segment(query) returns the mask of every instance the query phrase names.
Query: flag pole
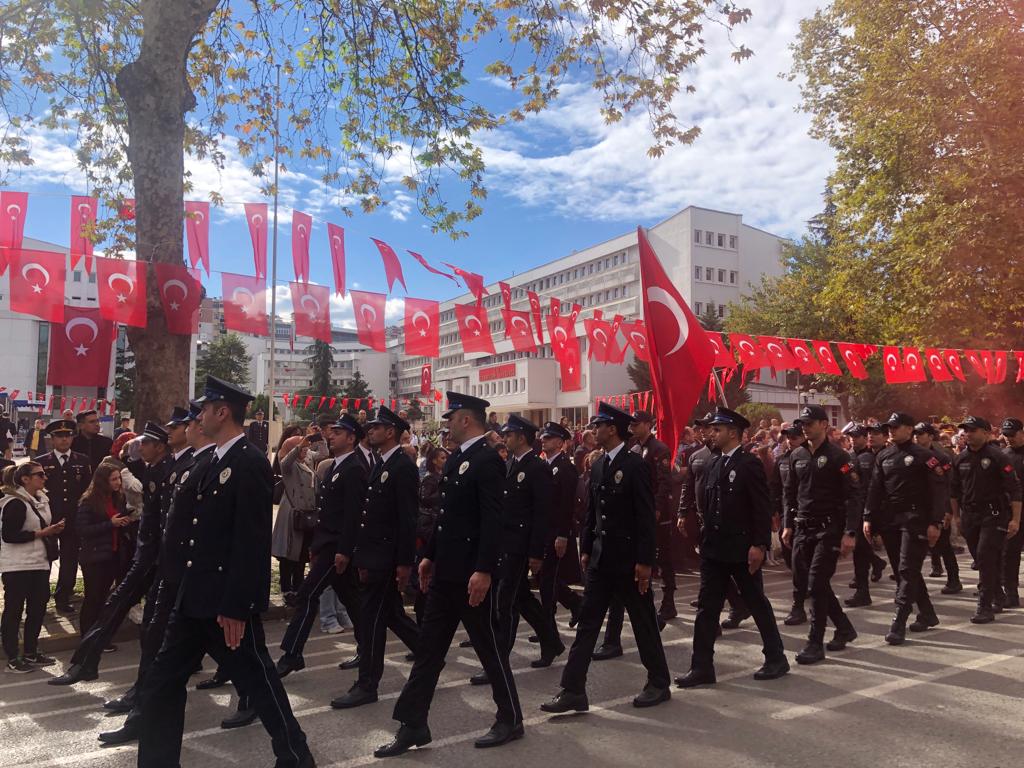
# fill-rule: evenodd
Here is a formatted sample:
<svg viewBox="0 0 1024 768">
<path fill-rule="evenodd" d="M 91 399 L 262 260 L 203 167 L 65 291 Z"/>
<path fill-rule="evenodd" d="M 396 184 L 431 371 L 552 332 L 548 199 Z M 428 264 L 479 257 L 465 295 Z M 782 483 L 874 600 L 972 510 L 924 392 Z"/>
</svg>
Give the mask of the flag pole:
<svg viewBox="0 0 1024 768">
<path fill-rule="evenodd" d="M 714 380 L 721 404 L 726 408 L 729 407 L 727 399 L 721 382 L 717 370 L 713 368 L 711 374 Z"/>
<path fill-rule="evenodd" d="M 274 423 L 275 402 L 273 387 L 275 371 L 276 329 L 276 289 L 277 263 L 279 179 L 279 119 L 280 97 L 280 79 L 281 67 L 279 63 L 276 68 L 274 147 L 274 181 L 271 280 L 270 357 L 269 365 L 270 369 L 267 376 L 268 422 Z"/>
</svg>

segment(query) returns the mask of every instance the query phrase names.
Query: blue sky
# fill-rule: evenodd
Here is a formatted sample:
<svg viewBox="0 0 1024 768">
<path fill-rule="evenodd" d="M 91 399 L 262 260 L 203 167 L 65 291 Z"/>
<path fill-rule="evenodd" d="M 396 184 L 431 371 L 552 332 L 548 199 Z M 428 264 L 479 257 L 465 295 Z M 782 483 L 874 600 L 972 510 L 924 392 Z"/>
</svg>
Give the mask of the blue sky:
<svg viewBox="0 0 1024 768">
<path fill-rule="evenodd" d="M 326 229 L 327 220 L 345 227 L 349 287 L 384 292 L 384 272 L 370 236 L 388 241 L 402 258 L 409 295 L 445 299 L 456 293 L 447 279 L 429 274 L 404 253 L 406 248 L 420 252 L 436 265 L 445 260 L 484 275 L 488 282 L 525 270 L 644 224 L 648 226 L 690 204 L 744 214 L 744 222 L 787 237 L 801 234 L 805 221 L 819 210 L 824 181 L 833 164 L 829 148 L 807 137 L 808 116 L 797 112 L 798 86 L 778 76 L 790 68 L 790 47 L 801 19 L 811 15 L 818 3 L 807 0 L 749 2 L 754 12 L 750 23 L 739 28 L 733 37 L 754 50 L 754 57 L 739 65 L 731 60 L 723 31 L 709 27 L 705 36 L 709 53 L 689 76 L 696 94 L 680 96 L 674 110 L 684 123 L 700 125 L 702 134 L 693 145 L 674 148 L 656 161 L 644 155 L 650 143 L 645 115 L 632 116 L 613 126 L 604 125 L 598 111 L 600 99 L 586 84 L 567 84 L 554 108 L 521 124 L 478 137 L 487 162 L 485 214 L 468 225 L 469 237 L 455 242 L 443 234 L 435 235 L 401 193 L 379 212 L 345 217 L 333 203 L 337 197 L 298 167 L 282 178 L 282 215 L 279 227 L 278 293 L 287 292 L 280 284 L 291 278 L 290 221 L 292 205 L 313 215 L 311 281 L 332 284 Z M 72 138 L 40 131 L 31 137 L 36 165 L 12 177 L 6 188 L 31 192 L 26 235 L 63 244 L 69 239 L 69 195 L 86 193 L 83 176 L 74 163 Z M 222 172 L 208 163 L 187 162 L 196 188 L 189 199 L 205 199 L 210 191 L 218 191 L 230 203 L 213 211 L 211 234 L 212 267 L 216 270 L 252 273 L 251 248 L 241 203 L 261 201 L 258 182 L 250 176 L 229 139 L 225 144 L 227 163 Z M 336 324 L 350 325 L 350 301 L 334 298 L 332 315 Z M 208 286 L 212 295 L 221 293 L 216 272 Z M 397 315 L 401 303 L 391 302 L 388 314 Z M 494 87 L 481 81 L 473 87 L 486 90 Z"/>
</svg>

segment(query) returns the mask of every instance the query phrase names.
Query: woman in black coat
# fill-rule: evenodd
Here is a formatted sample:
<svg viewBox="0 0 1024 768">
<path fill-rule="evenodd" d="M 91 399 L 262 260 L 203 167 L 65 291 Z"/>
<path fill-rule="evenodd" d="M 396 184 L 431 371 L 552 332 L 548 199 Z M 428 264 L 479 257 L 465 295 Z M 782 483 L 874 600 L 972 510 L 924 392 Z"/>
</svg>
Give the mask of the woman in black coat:
<svg viewBox="0 0 1024 768">
<path fill-rule="evenodd" d="M 121 548 L 127 545 L 121 530 L 133 522 L 127 514 L 124 497 L 121 491 L 122 478 L 118 467 L 112 463 L 102 462 L 97 468 L 90 483 L 80 502 L 76 517 L 76 523 L 80 541 L 79 562 L 82 570 L 84 583 L 84 597 L 80 614 L 80 633 L 83 637 L 95 621 L 121 571 Z"/>
</svg>

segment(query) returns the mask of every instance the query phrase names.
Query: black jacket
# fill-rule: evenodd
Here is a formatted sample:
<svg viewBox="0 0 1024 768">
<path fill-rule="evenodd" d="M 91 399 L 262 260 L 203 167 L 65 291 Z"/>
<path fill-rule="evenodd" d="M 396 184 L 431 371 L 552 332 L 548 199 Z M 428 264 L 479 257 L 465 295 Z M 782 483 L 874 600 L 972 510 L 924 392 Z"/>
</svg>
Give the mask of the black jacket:
<svg viewBox="0 0 1024 768">
<path fill-rule="evenodd" d="M 370 475 L 357 531 L 353 562 L 356 567 L 377 571 L 391 571 L 397 566 L 412 566 L 415 559 L 416 525 L 418 510 L 418 471 L 413 461 L 399 445 L 386 461 L 376 467 Z"/>
<path fill-rule="evenodd" d="M 935 458 L 934 454 L 911 441 L 900 444 L 891 444 L 882 449 L 876 457 L 875 468 L 867 494 L 863 517 L 874 524 L 905 526 L 916 528 L 926 527 L 930 524 L 941 525 L 945 513 L 942 509 L 940 500 L 934 498 L 933 491 L 934 485 L 933 470 L 930 464 Z"/>
<path fill-rule="evenodd" d="M 717 454 L 708 469 L 704 486 L 704 523 L 701 533 L 700 553 L 702 558 L 724 562 L 747 562 L 750 546 L 771 547 L 771 508 L 764 465 L 758 457 L 739 449 L 729 457 Z"/>
<path fill-rule="evenodd" d="M 113 560 L 118 557 L 113 541 L 117 540 L 119 546 L 125 546 L 125 540 L 120 536 L 105 512 L 95 510 L 91 504 L 82 504 L 77 511 L 76 520 L 76 528 L 79 539 L 79 563 L 84 564 L 93 564 Z M 117 509 L 120 516 L 126 514 L 123 495 Z"/>
<path fill-rule="evenodd" d="M 549 544 L 553 544 L 554 540 L 559 537 L 568 538 L 572 537 L 575 527 L 574 523 L 577 485 L 579 476 L 574 463 L 563 451 L 549 464 L 551 475 L 551 499 L 547 530 L 547 539 Z"/>
<path fill-rule="evenodd" d="M 795 522 L 801 524 L 819 526 L 854 535 L 862 529 L 863 494 L 859 484 L 859 476 L 852 462 L 850 454 L 829 440 L 825 440 L 813 454 L 809 442 L 793 450 L 791 457 L 792 470 L 785 490 L 788 507 L 795 510 Z"/>
<path fill-rule="evenodd" d="M 502 532 L 501 511 L 505 466 L 497 452 L 481 437 L 464 452 L 459 449 L 450 455 L 442 471 L 442 500 L 435 533 L 427 548 L 426 557 L 434 563 L 434 578 L 440 581 L 465 582 L 476 571 L 495 575 L 500 554 Z"/>
<path fill-rule="evenodd" d="M 219 615 L 242 620 L 269 607 L 272 511 L 272 472 L 267 456 L 241 436 L 219 461 L 214 457 L 200 481 L 196 496 L 197 506 L 195 515 L 188 528 L 189 536 L 185 574 L 178 596 L 178 608 L 184 617 L 213 618 Z"/>
<path fill-rule="evenodd" d="M 154 565 L 158 558 L 166 510 L 165 504 L 169 504 L 170 494 L 174 484 L 168 480 L 175 463 L 171 455 L 167 454 L 154 465 L 147 467 L 142 478 L 143 490 L 143 504 L 134 559 L 141 565 L 146 566 Z"/>
<path fill-rule="evenodd" d="M 704 497 L 704 483 L 708 469 L 718 454 L 706 445 L 690 454 L 687 460 L 687 471 L 684 475 L 680 497 L 678 515 L 684 518 L 694 514 L 698 523 L 702 525 Z"/>
<path fill-rule="evenodd" d="M 502 511 L 502 554 L 537 559 L 543 559 L 547 537 L 548 522 L 550 515 L 552 474 L 548 464 L 531 450 L 521 458 L 511 462 L 504 481 Z M 502 575 L 517 578 L 522 575 L 509 573 Z"/>
<path fill-rule="evenodd" d="M 1010 459 L 997 447 L 989 442 L 978 451 L 967 448 L 954 458 L 951 487 L 951 498 L 958 503 L 960 513 L 985 525 L 1004 526 L 1010 520 L 1010 502 L 1021 501 L 1021 486 Z"/>
<path fill-rule="evenodd" d="M 318 486 L 317 492 L 318 506 L 318 521 L 314 529 L 310 550 L 315 554 L 322 552 L 327 556 L 339 553 L 351 557 L 355 548 L 360 515 L 366 494 L 368 475 L 366 465 L 357 448 L 336 466 L 332 462 Z"/>
<path fill-rule="evenodd" d="M 102 460 L 110 455 L 113 443 L 112 439 L 100 433 L 91 439 L 82 434 L 77 434 L 72 442 L 71 450 L 82 454 L 86 456 L 92 472 L 94 472 Z"/>
<path fill-rule="evenodd" d="M 666 444 L 651 435 L 643 444 L 635 443 L 629 450 L 639 454 L 644 461 L 651 475 L 651 482 L 657 516 L 659 521 L 667 520 L 671 516 L 670 501 L 672 491 L 671 472 L 671 452 Z"/>
<path fill-rule="evenodd" d="M 197 455 L 189 451 L 176 469 L 168 479 L 172 486 L 168 511 L 164 522 L 158 562 L 160 578 L 172 584 L 179 584 L 184 576 L 185 564 L 189 556 L 188 535 L 193 525 L 198 523 L 197 512 L 197 495 L 200 482 L 215 453 L 214 447 L 208 447 Z"/>
<path fill-rule="evenodd" d="M 74 530 L 77 509 L 81 498 L 90 483 L 93 471 L 86 455 L 71 451 L 68 459 L 62 468 L 55 453 L 49 452 L 38 456 L 36 460 L 46 472 L 45 486 L 54 523 L 66 519 L 66 530 Z"/>
</svg>

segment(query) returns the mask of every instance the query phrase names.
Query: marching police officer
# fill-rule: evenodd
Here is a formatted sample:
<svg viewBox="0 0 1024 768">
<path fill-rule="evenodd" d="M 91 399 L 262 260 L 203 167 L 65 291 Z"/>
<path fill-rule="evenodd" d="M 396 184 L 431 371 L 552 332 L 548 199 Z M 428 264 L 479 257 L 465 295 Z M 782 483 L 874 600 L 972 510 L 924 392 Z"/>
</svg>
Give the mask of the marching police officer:
<svg viewBox="0 0 1024 768">
<path fill-rule="evenodd" d="M 631 416 L 603 401 L 592 423 L 598 443 L 606 454 L 593 465 L 587 516 L 582 536 L 582 558 L 587 577 L 577 634 L 561 679 L 561 691 L 550 701 L 540 707 L 545 712 L 587 711 L 586 676 L 604 616 L 613 599 L 619 599 L 628 611 L 641 660 L 647 671 L 647 681 L 643 691 L 632 700 L 635 707 L 654 706 L 670 699 L 670 680 L 650 585 L 652 568 L 656 559 L 656 523 L 650 474 L 641 457 L 625 448 Z"/>
<path fill-rule="evenodd" d="M 371 445 L 379 458 L 370 475 L 357 531 L 351 566 L 357 569 L 363 588 L 361 611 L 358 678 L 347 694 L 331 701 L 332 708 L 346 709 L 377 701 L 377 689 L 383 673 L 386 637 L 389 625 L 414 654 L 420 632 L 415 622 L 404 613 L 401 595 L 408 583 L 415 557 L 419 478 L 416 466 L 399 444 L 402 434 L 410 428 L 406 421 L 382 404 L 374 418 L 366 422 L 365 427 Z"/>
<path fill-rule="evenodd" d="M 699 603 L 694 629 L 693 652 L 689 671 L 674 681 L 683 689 L 716 682 L 713 656 L 719 616 L 724 604 L 727 584 L 735 582 L 752 614 L 762 638 L 765 663 L 753 676 L 758 680 L 778 679 L 790 670 L 771 605 L 764 594 L 761 568 L 767 549 L 771 544 L 771 509 L 764 467 L 759 458 L 741 449 L 742 434 L 750 425 L 748 420 L 734 411 L 719 406 L 709 424 L 718 453 L 709 471 L 705 486 L 704 521 L 701 540 L 701 581 Z"/>
<path fill-rule="evenodd" d="M 376 757 L 395 756 L 432 741 L 427 718 L 437 681 L 460 620 L 467 630 L 474 649 L 490 682 L 498 716 L 490 731 L 474 743 L 479 748 L 494 747 L 522 737 L 524 732 L 520 704 L 505 645 L 494 632 L 495 587 L 503 532 L 501 513 L 505 468 L 496 451 L 485 441 L 487 401 L 464 394 L 447 392 L 448 409 L 442 416 L 449 422 L 450 438 L 457 446 L 444 465 L 442 481 L 442 501 L 435 532 L 420 563 L 418 575 L 421 590 L 427 591 L 419 644 L 411 673 L 395 705 L 393 718 L 402 724 L 391 742 L 375 750 Z"/>
<path fill-rule="evenodd" d="M 269 607 L 272 498 L 272 472 L 266 456 L 246 440 L 242 426 L 246 405 L 254 397 L 229 383 L 208 375 L 200 413 L 201 429 L 216 445 L 214 456 L 204 471 L 196 491 L 196 509 L 190 525 L 185 573 L 161 648 L 153 662 L 142 688 L 142 726 L 138 757 L 140 768 L 180 766 L 187 680 L 205 653 L 209 653 L 249 696 L 271 738 L 277 766 L 287 768 L 314 766 L 313 759 L 266 648 L 260 613 Z"/>
<path fill-rule="evenodd" d="M 792 469 L 786 488 L 788 507 L 796 510 L 793 526 L 783 529 L 782 539 L 788 544 L 792 541 L 794 569 L 806 568 L 808 576 L 808 590 L 812 601 L 811 622 L 807 645 L 795 658 L 799 664 L 811 664 L 825 659 L 824 636 L 828 620 L 832 620 L 836 632 L 826 648 L 831 651 L 843 650 L 858 634 L 843 611 L 830 583 L 840 553 L 844 557 L 852 551 L 861 528 L 860 492 L 856 473 L 848 453 L 828 439 L 829 419 L 825 409 L 816 405 L 805 405 L 798 416 L 808 443 L 795 449 L 791 457 Z"/>
<path fill-rule="evenodd" d="M 856 422 L 849 422 L 841 432 L 851 438 L 854 466 L 858 474 L 860 490 L 865 491 L 869 488 L 875 467 L 876 456 L 885 446 L 888 435 L 887 428 L 883 425 L 873 425 L 869 427 Z M 852 596 L 844 600 L 844 604 L 849 607 L 862 607 L 871 605 L 869 580 L 877 582 L 888 563 L 875 553 L 872 540 L 858 534 L 853 555 L 854 567 L 854 578 L 850 586 L 856 590 Z"/>
<path fill-rule="evenodd" d="M 784 489 L 789 481 L 790 474 L 792 470 L 792 452 L 805 443 L 805 439 L 799 418 L 788 424 L 781 431 L 787 442 L 786 450 L 776 460 L 773 472 L 774 478 L 773 486 L 777 495 L 777 510 L 781 518 L 783 530 L 788 527 L 792 528 L 796 510 L 789 507 Z M 793 582 L 793 600 L 790 612 L 784 619 L 784 625 L 793 626 L 807 623 L 805 604 L 807 593 L 807 572 L 802 563 L 793 563 L 791 546 L 783 545 L 783 554 L 792 572 Z"/>
<path fill-rule="evenodd" d="M 1004 594 L 1004 608 L 1020 608 L 1019 585 L 1019 576 L 1022 546 L 1024 542 L 1024 529 L 1019 527 L 1016 533 L 1005 541 L 1002 564 L 1002 586 Z M 1014 468 L 1018 480 L 1024 483 L 1024 424 L 1020 419 L 1009 417 L 1002 422 L 1001 431 L 1010 443 L 1004 451 Z"/>
<path fill-rule="evenodd" d="M 991 623 L 1001 606 L 996 601 L 999 590 L 1001 554 L 1006 540 L 1019 531 L 1021 510 L 1021 486 L 1010 459 L 990 442 L 991 425 L 982 417 L 968 416 L 958 427 L 963 430 L 967 440 L 967 448 L 954 458 L 951 488 L 952 515 L 960 522 L 960 528 L 978 564 L 979 576 L 979 595 L 976 611 L 971 621 L 977 624 Z"/>
<path fill-rule="evenodd" d="M 942 576 L 944 564 L 948 583 L 940 589 L 942 594 L 956 594 L 963 590 L 959 575 L 959 565 L 950 541 L 952 517 L 949 504 L 953 457 L 943 449 L 937 441 L 938 431 L 932 423 L 920 422 L 914 427 L 914 434 L 917 444 L 932 454 L 928 462 L 933 474 L 933 490 L 943 510 L 944 518 L 938 541 L 932 549 L 932 558 L 933 570 L 930 576 Z"/>
<path fill-rule="evenodd" d="M 76 610 L 70 605 L 77 577 L 79 544 L 75 521 L 79 501 L 90 483 L 93 471 L 88 456 L 71 449 L 76 426 L 74 421 L 62 419 L 49 422 L 45 429 L 51 440 L 52 450 L 37 457 L 36 461 L 46 470 L 46 490 L 54 523 L 65 521 L 65 528 L 59 535 L 60 564 L 56 586 L 53 597 L 56 608 L 61 614 L 73 614 Z"/>
<path fill-rule="evenodd" d="M 905 641 L 906 623 L 914 603 L 920 611 L 910 630 L 917 632 L 924 631 L 939 624 L 939 620 L 931 603 L 921 571 L 928 548 L 937 543 L 945 514 L 940 496 L 933 492 L 935 474 L 930 463 L 935 457 L 913 441 L 915 421 L 909 414 L 896 412 L 888 420 L 892 442 L 876 456 L 875 469 L 867 494 L 864 514 L 863 537 L 870 539 L 873 532 L 873 520 L 886 519 L 899 528 L 901 535 L 898 566 L 899 580 L 895 599 L 897 610 L 885 639 L 890 645 L 900 645 Z"/>
</svg>

